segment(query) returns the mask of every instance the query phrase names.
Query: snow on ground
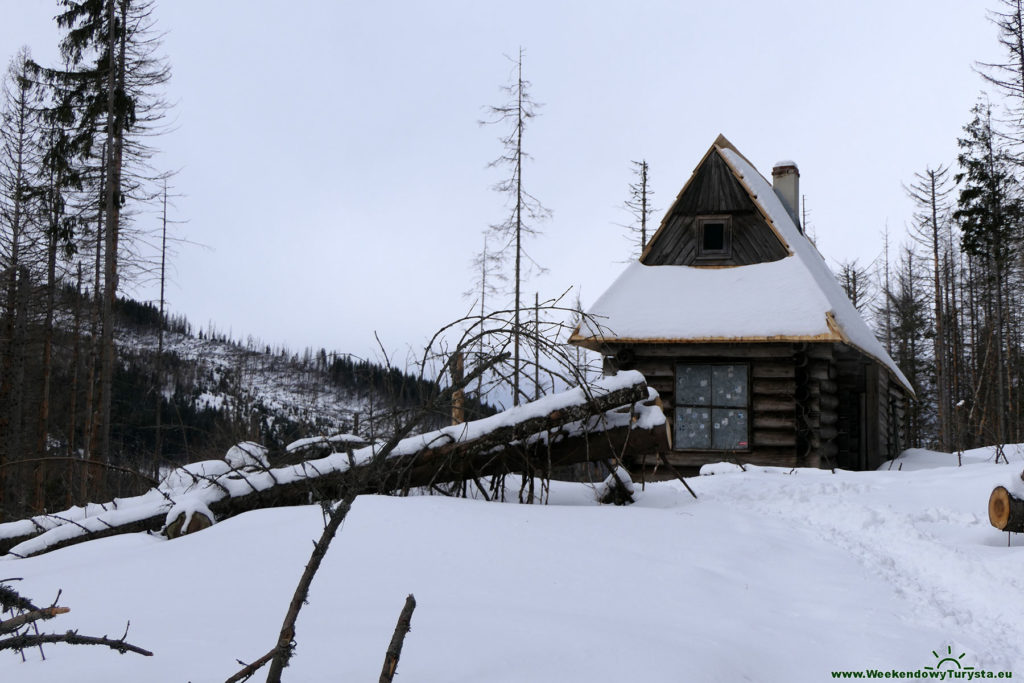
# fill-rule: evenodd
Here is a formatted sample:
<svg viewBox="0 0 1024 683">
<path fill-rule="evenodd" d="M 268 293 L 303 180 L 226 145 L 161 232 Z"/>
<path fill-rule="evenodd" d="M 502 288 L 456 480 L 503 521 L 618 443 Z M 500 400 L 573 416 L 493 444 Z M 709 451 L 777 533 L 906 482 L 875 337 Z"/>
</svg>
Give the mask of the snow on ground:
<svg viewBox="0 0 1024 683">
<path fill-rule="evenodd" d="M 295 681 L 371 680 L 376 677 L 405 595 L 415 593 L 417 606 L 398 670 L 398 681 L 825 681 L 834 670 L 923 670 L 948 651 L 976 670 L 1024 672 L 1024 537 L 1008 538 L 988 524 L 986 506 L 991 489 L 1020 475 L 1024 449 L 1007 448 L 1011 465 L 993 463 L 990 450 L 968 452 L 959 468 L 954 455 L 913 451 L 875 473 L 718 466 L 714 474 L 688 480 L 701 498 L 695 501 L 677 481 L 637 487 L 635 506 L 596 506 L 590 486 L 554 483 L 550 505 L 527 506 L 435 497 L 360 497 L 331 548 L 298 623 L 296 656 L 284 679 Z M 273 646 L 295 582 L 323 523 L 318 506 L 250 512 L 174 542 L 139 534 L 98 540 L 35 558 L 0 562 L 0 577 L 25 577 L 16 588 L 44 604 L 59 590 L 72 612 L 48 623 L 53 629 L 119 636 L 130 618 L 130 640 L 157 653 L 152 659 L 95 649 L 49 646 L 45 663 L 36 652 L 0 656 L 0 679 L 24 681 L 220 681 Z"/>
</svg>

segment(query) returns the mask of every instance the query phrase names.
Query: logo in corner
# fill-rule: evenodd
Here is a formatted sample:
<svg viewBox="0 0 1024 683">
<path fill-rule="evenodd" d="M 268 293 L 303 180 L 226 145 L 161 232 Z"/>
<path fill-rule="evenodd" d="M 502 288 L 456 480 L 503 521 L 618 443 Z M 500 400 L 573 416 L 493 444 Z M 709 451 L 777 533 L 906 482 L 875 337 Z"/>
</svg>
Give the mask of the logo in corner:
<svg viewBox="0 0 1024 683">
<path fill-rule="evenodd" d="M 935 666 L 925 666 L 924 669 L 936 671 L 941 670 L 945 667 L 946 670 L 974 670 L 973 666 L 962 666 L 961 661 L 967 653 L 963 652 L 954 658 L 952 654 L 952 647 L 947 645 L 947 651 L 946 656 L 941 656 L 938 652 L 934 651 L 931 652 L 938 661 Z"/>
</svg>

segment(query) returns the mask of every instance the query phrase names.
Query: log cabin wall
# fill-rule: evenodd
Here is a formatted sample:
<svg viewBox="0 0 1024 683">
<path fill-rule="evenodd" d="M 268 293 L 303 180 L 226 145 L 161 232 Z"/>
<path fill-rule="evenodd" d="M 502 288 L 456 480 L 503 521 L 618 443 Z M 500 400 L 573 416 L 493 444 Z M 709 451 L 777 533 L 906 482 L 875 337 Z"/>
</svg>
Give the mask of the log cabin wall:
<svg viewBox="0 0 1024 683">
<path fill-rule="evenodd" d="M 899 427 L 906 398 L 887 372 L 875 361 L 844 344 L 824 343 L 694 344 L 663 343 L 621 347 L 605 359 L 606 372 L 633 368 L 644 374 L 650 386 L 659 392 L 666 417 L 673 425 L 676 403 L 676 363 L 743 364 L 749 368 L 748 434 L 750 446 L 745 450 L 674 450 L 667 454 L 639 456 L 633 464 L 649 472 L 664 464 L 660 458 L 690 474 L 704 464 L 725 461 L 769 466 L 838 468 L 857 470 L 877 467 L 884 459 L 894 457 L 901 447 Z"/>
<path fill-rule="evenodd" d="M 712 450 L 675 450 L 662 456 L 674 466 L 691 470 L 708 463 L 727 461 L 784 467 L 819 466 L 834 455 L 836 448 L 838 389 L 830 344 L 646 344 L 618 349 L 616 354 L 605 358 L 605 368 L 609 373 L 619 369 L 635 369 L 644 374 L 650 386 L 659 392 L 666 418 L 673 423 L 676 404 L 676 363 L 721 364 L 744 364 L 748 369 L 748 449 L 734 451 Z M 649 469 L 660 464 L 656 455 L 640 457 L 638 464 Z"/>
</svg>

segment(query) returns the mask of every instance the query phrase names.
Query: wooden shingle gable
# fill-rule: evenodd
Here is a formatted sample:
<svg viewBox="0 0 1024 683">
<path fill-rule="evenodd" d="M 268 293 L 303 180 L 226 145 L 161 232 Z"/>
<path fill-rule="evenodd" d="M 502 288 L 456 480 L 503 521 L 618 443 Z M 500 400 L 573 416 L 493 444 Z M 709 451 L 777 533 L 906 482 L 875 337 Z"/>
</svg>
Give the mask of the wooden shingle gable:
<svg viewBox="0 0 1024 683">
<path fill-rule="evenodd" d="M 775 261 L 787 257 L 790 253 L 734 171 L 721 154 L 721 149 L 736 149 L 720 135 L 702 159 L 671 207 L 639 260 L 646 265 L 737 266 Z M 716 248 L 718 233 L 724 230 L 724 248 L 709 249 L 706 226 L 713 225 Z"/>
</svg>

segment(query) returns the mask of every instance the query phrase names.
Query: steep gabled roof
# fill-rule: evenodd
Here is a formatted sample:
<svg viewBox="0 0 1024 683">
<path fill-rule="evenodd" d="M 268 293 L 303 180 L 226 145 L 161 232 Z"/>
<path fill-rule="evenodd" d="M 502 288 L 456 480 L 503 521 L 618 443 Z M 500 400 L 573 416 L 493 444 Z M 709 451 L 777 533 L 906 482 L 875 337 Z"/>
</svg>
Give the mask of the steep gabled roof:
<svg viewBox="0 0 1024 683">
<path fill-rule="evenodd" d="M 802 234 L 768 181 L 721 135 L 701 160 L 701 164 L 711 154 L 719 154 L 750 196 L 759 211 L 791 255 L 776 261 L 734 267 L 716 268 L 669 265 L 649 266 L 639 262 L 630 264 L 588 311 L 588 317 L 569 341 L 595 350 L 607 344 L 750 342 L 844 342 L 880 362 L 902 386 L 912 393 L 912 386 L 875 337 L 832 274 L 815 246 Z M 651 243 L 667 228 L 665 220 Z M 676 199 L 677 204 L 685 192 L 685 186 Z"/>
</svg>

